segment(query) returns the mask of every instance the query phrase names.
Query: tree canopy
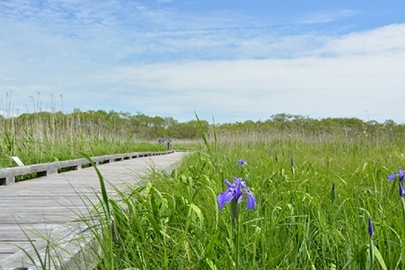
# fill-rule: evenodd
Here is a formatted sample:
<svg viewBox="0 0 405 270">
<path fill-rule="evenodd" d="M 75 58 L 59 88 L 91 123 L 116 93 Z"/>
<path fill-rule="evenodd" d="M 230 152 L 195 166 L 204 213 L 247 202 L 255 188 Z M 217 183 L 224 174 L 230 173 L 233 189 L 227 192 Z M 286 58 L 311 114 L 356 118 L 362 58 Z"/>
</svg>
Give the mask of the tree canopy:
<svg viewBox="0 0 405 270">
<path fill-rule="evenodd" d="M 200 125 L 207 131 L 219 134 L 235 134 L 280 132 L 284 134 L 300 134 L 317 136 L 324 134 L 361 135 L 365 137 L 375 137 L 383 133 L 395 137 L 405 136 L 405 124 L 397 124 L 390 119 L 382 123 L 373 120 L 365 122 L 357 118 L 335 118 L 313 119 L 306 116 L 281 113 L 272 115 L 268 119 L 256 121 L 248 120 L 243 122 L 212 124 L 204 120 L 193 120 L 185 122 L 180 122 L 172 117 L 150 116 L 140 112 L 134 115 L 127 112 L 123 112 L 96 110 L 82 111 L 75 108 L 72 113 L 52 112 L 25 113 L 16 117 L 8 118 L 0 117 L 0 121 L 4 124 L 0 128 L 0 132 L 7 128 L 12 121 L 14 128 L 20 126 L 23 130 L 27 123 L 31 124 L 36 121 L 42 125 L 47 124 L 50 131 L 57 128 L 73 129 L 78 130 L 85 136 L 91 136 L 100 131 L 118 134 L 122 137 L 127 137 L 152 140 L 167 137 L 178 139 L 192 139 L 201 138 Z"/>
</svg>

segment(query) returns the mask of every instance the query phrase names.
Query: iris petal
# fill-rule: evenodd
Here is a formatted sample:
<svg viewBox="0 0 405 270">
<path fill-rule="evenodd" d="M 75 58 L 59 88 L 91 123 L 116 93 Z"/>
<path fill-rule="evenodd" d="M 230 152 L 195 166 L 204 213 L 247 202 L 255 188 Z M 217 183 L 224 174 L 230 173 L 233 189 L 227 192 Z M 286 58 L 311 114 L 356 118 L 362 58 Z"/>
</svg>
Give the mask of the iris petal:
<svg viewBox="0 0 405 270">
<path fill-rule="evenodd" d="M 229 189 L 224 192 L 218 195 L 217 198 L 219 210 L 221 210 L 224 206 L 226 203 L 230 202 L 233 198 L 234 197 L 233 192 L 231 189 Z"/>
<path fill-rule="evenodd" d="M 247 163 L 244 159 L 240 159 L 236 164 L 236 166 L 246 166 L 247 164 Z"/>
<path fill-rule="evenodd" d="M 399 182 L 399 194 L 401 197 L 405 196 L 405 189 L 402 185 L 402 182 Z"/>
<path fill-rule="evenodd" d="M 400 166 L 398 175 L 401 181 L 404 181 L 405 179 L 404 180 L 405 176 L 405 173 Z"/>
<path fill-rule="evenodd" d="M 236 187 L 235 186 L 235 184 L 234 183 L 230 183 L 228 179 L 224 179 L 226 180 L 224 181 L 226 185 L 230 188 Z"/>
<path fill-rule="evenodd" d="M 390 181 L 394 180 L 397 176 L 397 174 L 395 173 L 388 175 L 387 180 Z"/>
<path fill-rule="evenodd" d="M 372 237 L 374 233 L 374 226 L 371 218 L 369 218 L 368 225 L 368 232 L 370 237 Z"/>
<path fill-rule="evenodd" d="M 246 205 L 247 209 L 251 210 L 255 208 L 256 206 L 256 199 L 254 195 L 252 193 L 248 192 L 247 194 L 246 192 Z"/>
</svg>

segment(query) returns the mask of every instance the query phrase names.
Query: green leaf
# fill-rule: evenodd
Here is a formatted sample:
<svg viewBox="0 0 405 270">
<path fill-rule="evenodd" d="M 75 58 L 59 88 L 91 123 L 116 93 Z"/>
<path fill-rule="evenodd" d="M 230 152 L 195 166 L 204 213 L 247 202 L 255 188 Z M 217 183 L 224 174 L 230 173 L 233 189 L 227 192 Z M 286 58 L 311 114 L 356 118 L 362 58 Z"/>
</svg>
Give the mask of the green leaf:
<svg viewBox="0 0 405 270">
<path fill-rule="evenodd" d="M 206 258 L 206 262 L 209 266 L 211 270 L 217 270 L 218 269 L 214 263 L 208 258 Z"/>
<path fill-rule="evenodd" d="M 190 211 L 193 211 L 196 215 L 198 218 L 200 222 L 199 227 L 202 228 L 204 223 L 204 217 L 200 208 L 194 204 L 190 204 Z"/>
<path fill-rule="evenodd" d="M 377 260 L 379 263 L 382 269 L 386 270 L 388 269 L 386 265 L 385 264 L 384 259 L 383 259 L 381 254 L 375 245 L 373 245 L 374 255 Z"/>
</svg>

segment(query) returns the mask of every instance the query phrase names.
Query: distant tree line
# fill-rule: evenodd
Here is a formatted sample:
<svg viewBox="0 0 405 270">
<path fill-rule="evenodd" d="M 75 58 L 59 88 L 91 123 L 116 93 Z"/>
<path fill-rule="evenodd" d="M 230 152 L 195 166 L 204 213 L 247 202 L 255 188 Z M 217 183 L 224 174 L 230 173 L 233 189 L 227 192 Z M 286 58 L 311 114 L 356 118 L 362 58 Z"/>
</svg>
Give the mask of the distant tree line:
<svg viewBox="0 0 405 270">
<path fill-rule="evenodd" d="M 136 138 L 146 140 L 151 140 L 168 137 L 175 139 L 201 139 L 200 126 L 211 136 L 215 131 L 215 135 L 272 134 L 277 133 L 286 135 L 297 134 L 309 136 L 317 136 L 336 135 L 348 137 L 360 137 L 373 140 L 382 136 L 386 138 L 397 139 L 405 138 L 405 124 L 397 124 L 391 120 L 380 123 L 376 121 L 363 121 L 357 118 L 335 118 L 313 119 L 305 116 L 288 114 L 283 113 L 270 116 L 267 120 L 254 121 L 250 120 L 242 122 L 216 124 L 203 120 L 199 121 L 193 120 L 186 122 L 180 122 L 172 117 L 149 116 L 139 112 L 134 115 L 127 112 L 117 112 L 112 110 L 108 112 L 102 110 L 94 111 L 82 111 L 78 109 L 74 109 L 73 113 L 49 112 L 23 113 L 17 117 L 7 118 L 0 116 L 0 133 L 9 126 L 17 132 L 23 132 L 27 124 L 37 123 L 41 125 L 47 125 L 48 129 L 40 128 L 51 133 L 55 129 L 67 130 L 74 129 L 75 134 L 81 134 L 85 136 L 93 136 L 99 133 L 108 134 L 115 134 L 120 138 Z"/>
<path fill-rule="evenodd" d="M 367 121 L 363 121 L 357 118 L 335 118 L 313 119 L 306 116 L 296 115 L 282 113 L 273 115 L 269 119 L 262 121 L 253 121 L 249 120 L 242 122 L 231 123 L 218 125 L 216 128 L 218 134 L 229 134 L 234 133 L 256 135 L 268 134 L 273 135 L 276 133 L 282 136 L 292 136 L 297 135 L 302 137 L 323 138 L 329 137 L 330 138 L 343 137 L 350 140 L 366 140 L 370 141 L 399 140 L 405 141 L 405 124 L 397 124 L 392 120 L 387 120 L 381 124 L 375 120 Z"/>
</svg>

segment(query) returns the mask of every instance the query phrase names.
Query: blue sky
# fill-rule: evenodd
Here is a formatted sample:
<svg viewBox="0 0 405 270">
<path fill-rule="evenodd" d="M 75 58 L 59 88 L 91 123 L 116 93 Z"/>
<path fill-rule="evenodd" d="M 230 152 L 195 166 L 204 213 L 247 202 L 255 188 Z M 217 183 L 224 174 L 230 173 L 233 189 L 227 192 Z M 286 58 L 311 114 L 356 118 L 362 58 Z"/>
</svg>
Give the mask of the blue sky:
<svg viewBox="0 0 405 270">
<path fill-rule="evenodd" d="M 75 108 L 82 110 L 110 110 L 173 117 L 181 122 L 195 119 L 194 112 L 201 118 L 219 123 L 252 120 L 265 120 L 277 113 L 291 113 L 315 118 L 340 117 L 354 117 L 382 122 L 390 118 L 398 123 L 405 123 L 404 105 L 405 91 L 405 0 L 376 1 L 372 0 L 310 1 L 171 0 L 126 1 L 121 0 L 0 0 L 0 113 L 9 116 L 27 112 L 57 110 L 69 113 Z"/>
</svg>

